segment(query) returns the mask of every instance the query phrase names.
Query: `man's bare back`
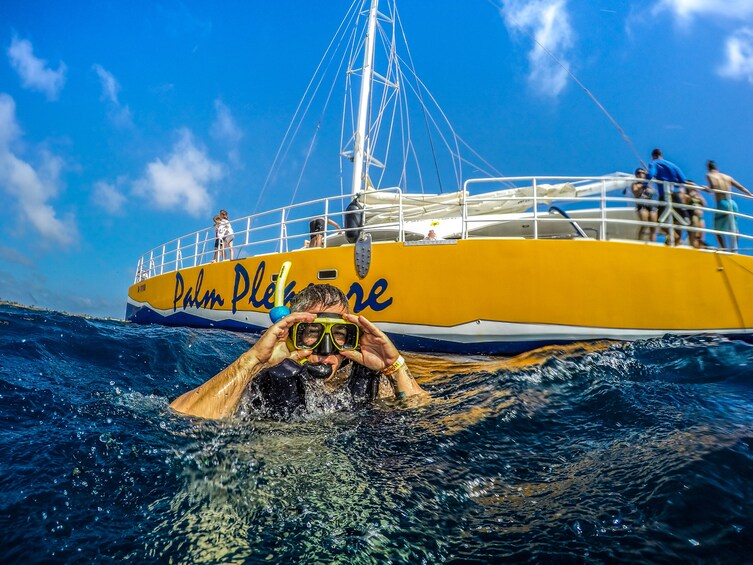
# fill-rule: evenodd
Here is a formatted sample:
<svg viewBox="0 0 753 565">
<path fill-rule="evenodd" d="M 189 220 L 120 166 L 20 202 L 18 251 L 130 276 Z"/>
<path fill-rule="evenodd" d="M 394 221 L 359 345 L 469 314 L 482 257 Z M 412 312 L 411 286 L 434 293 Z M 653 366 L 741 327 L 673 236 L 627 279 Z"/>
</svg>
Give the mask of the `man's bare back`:
<svg viewBox="0 0 753 565">
<path fill-rule="evenodd" d="M 741 186 L 730 176 L 720 172 L 718 171 L 709 171 L 707 174 L 708 187 L 714 195 L 717 203 L 730 198 L 730 192 L 733 185 Z"/>
</svg>

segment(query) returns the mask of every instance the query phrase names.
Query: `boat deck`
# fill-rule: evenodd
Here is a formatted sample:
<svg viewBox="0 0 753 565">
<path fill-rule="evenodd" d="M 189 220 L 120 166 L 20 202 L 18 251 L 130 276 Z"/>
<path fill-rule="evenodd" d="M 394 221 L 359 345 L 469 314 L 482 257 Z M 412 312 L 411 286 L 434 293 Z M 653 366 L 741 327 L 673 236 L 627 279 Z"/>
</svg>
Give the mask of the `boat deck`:
<svg viewBox="0 0 753 565">
<path fill-rule="evenodd" d="M 661 202 L 659 222 L 640 222 L 635 206 L 647 202 L 630 197 L 630 184 L 639 180 L 630 175 L 619 174 L 599 177 L 518 177 L 467 180 L 462 191 L 445 194 L 423 195 L 407 194 L 398 189 L 384 189 L 315 200 L 237 219 L 231 222 L 235 234 L 233 252 L 234 259 L 307 249 L 311 234 L 309 230 L 311 221 L 317 218 L 325 219 L 324 247 L 349 246 L 359 233 L 370 234 L 372 242 L 404 242 L 408 244 L 436 244 L 476 238 L 531 239 L 580 239 L 607 240 L 646 245 L 676 244 L 689 246 L 688 234 L 700 234 L 701 250 L 752 253 L 753 237 L 749 236 L 752 217 L 742 213 L 726 213 L 734 217 L 737 232 L 713 230 L 713 215 L 721 213 L 714 208 L 712 194 L 705 194 L 708 204 L 704 208 Z M 153 248 L 138 259 L 133 282 L 185 268 L 211 263 L 215 258 L 215 230 L 212 225 Z M 703 219 L 702 224 L 690 225 L 681 218 L 683 209 L 698 213 Z M 658 243 L 647 242 L 648 235 L 638 238 L 641 228 L 656 230 Z M 726 238 L 727 249 L 717 248 L 717 235 Z M 363 209 L 348 211 L 348 205 L 355 200 Z M 683 240 L 675 241 L 676 232 L 669 227 L 681 228 Z M 350 229 L 361 214 L 363 219 L 358 230 Z M 325 220 L 332 220 L 343 229 L 334 228 Z M 431 229 L 436 235 L 436 239 L 427 239 Z M 735 193 L 735 198 L 746 199 L 745 195 Z"/>
</svg>

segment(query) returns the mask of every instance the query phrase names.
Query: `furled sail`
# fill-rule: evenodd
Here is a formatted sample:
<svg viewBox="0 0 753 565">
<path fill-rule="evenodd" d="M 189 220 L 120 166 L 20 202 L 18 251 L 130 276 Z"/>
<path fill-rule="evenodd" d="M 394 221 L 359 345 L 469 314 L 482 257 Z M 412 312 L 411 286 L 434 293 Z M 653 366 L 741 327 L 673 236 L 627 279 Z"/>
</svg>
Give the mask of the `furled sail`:
<svg viewBox="0 0 753 565">
<path fill-rule="evenodd" d="M 517 187 L 487 192 L 476 195 L 469 195 L 468 191 L 459 191 L 443 194 L 403 194 L 395 189 L 369 190 L 361 192 L 358 196 L 358 201 L 367 209 L 366 220 L 367 226 L 400 221 L 401 208 L 403 221 L 431 218 L 436 219 L 461 216 L 464 202 L 467 207 L 467 213 L 474 216 L 490 214 L 519 213 L 532 208 L 534 204 L 548 205 L 557 200 L 567 200 L 598 195 L 625 189 L 629 186 L 631 177 L 625 173 L 625 180 L 613 177 L 602 180 L 583 182 L 567 182 L 555 184 L 540 183 L 535 186 Z"/>
</svg>

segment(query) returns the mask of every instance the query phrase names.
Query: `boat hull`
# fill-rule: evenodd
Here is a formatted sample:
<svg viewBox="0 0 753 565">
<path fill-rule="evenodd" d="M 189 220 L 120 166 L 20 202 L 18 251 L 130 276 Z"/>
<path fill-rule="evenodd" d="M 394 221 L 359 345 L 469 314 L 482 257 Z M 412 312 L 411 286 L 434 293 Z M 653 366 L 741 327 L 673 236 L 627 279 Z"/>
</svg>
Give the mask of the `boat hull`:
<svg viewBox="0 0 753 565">
<path fill-rule="evenodd" d="M 131 322 L 258 331 L 270 325 L 268 313 L 273 305 L 274 277 L 285 260 L 293 263 L 286 287 L 286 298 L 311 283 L 327 282 L 341 288 L 348 296 L 352 310 L 379 324 L 401 348 L 418 351 L 513 354 L 545 345 L 600 339 L 630 340 L 671 334 L 688 335 L 711 333 L 747 339 L 753 334 L 753 257 L 732 254 L 618 241 L 490 239 L 427 242 L 388 242 L 372 244 L 370 266 L 365 278 L 357 274 L 353 246 L 301 250 L 186 268 L 145 279 L 130 287 L 126 316 Z"/>
</svg>

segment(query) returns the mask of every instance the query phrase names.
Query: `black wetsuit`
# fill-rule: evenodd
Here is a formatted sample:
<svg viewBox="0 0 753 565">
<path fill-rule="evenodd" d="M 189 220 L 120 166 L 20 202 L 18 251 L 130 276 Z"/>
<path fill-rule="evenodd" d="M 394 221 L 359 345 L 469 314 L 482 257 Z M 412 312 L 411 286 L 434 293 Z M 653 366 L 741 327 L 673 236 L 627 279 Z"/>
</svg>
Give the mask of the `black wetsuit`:
<svg viewBox="0 0 753 565">
<path fill-rule="evenodd" d="M 287 419 L 306 408 L 306 380 L 312 378 L 308 373 L 306 367 L 288 358 L 282 363 L 264 370 L 257 375 L 246 390 L 240 404 L 242 412 L 248 408 L 260 415 L 277 419 Z M 359 364 L 351 363 L 350 372 L 347 382 L 347 388 L 354 406 L 371 402 L 377 398 L 380 381 L 380 374 Z"/>
</svg>

